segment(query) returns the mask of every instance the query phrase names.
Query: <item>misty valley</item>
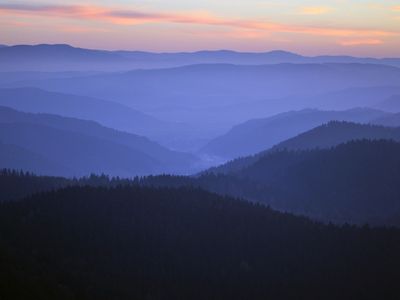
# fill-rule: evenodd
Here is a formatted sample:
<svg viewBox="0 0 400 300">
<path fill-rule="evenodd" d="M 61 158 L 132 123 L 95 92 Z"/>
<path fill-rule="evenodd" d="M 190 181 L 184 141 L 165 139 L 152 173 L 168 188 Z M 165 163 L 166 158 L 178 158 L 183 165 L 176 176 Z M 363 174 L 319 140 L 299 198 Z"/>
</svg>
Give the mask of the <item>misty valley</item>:
<svg viewBox="0 0 400 300">
<path fill-rule="evenodd" d="M 64 44 L 0 46 L 0 299 L 399 299 L 400 257 L 400 58 L 371 58 L 355 56 L 307 56 L 285 51 L 256 52 L 210 51 L 163 53 L 121 50 L 114 51 L 79 48 Z"/>
</svg>

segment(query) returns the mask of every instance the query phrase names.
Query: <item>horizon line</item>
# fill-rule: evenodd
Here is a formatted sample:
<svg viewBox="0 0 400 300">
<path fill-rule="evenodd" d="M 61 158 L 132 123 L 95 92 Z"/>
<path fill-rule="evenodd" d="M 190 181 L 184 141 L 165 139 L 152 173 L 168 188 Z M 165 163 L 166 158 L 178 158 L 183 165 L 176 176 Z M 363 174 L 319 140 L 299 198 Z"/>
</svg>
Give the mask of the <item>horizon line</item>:
<svg viewBox="0 0 400 300">
<path fill-rule="evenodd" d="M 117 52 L 125 51 L 128 52 L 139 52 L 155 54 L 193 54 L 203 52 L 227 52 L 243 54 L 264 54 L 276 52 L 280 52 L 309 58 L 326 56 L 331 57 L 350 57 L 364 59 L 375 59 L 400 58 L 400 54 L 397 56 L 359 56 L 347 54 L 327 54 L 309 55 L 282 49 L 277 49 L 258 51 L 242 51 L 228 48 L 208 49 L 207 48 L 195 50 L 170 51 L 167 50 L 163 51 L 141 50 L 137 49 L 124 49 L 118 48 L 114 49 L 83 47 L 74 45 L 70 43 L 36 43 L 28 44 L 30 43 L 12 44 L 13 45 L 0 43 L 1 46 L 9 47 L 28 46 L 34 47 L 41 46 L 66 46 L 77 49 L 90 50 L 94 51 Z"/>
</svg>

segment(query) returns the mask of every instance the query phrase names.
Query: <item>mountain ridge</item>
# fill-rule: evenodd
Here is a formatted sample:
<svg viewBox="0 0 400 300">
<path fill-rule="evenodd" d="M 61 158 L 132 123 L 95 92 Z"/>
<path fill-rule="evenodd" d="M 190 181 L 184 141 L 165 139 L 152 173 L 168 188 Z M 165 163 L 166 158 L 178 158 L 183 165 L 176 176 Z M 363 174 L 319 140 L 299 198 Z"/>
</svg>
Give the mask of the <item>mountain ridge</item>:
<svg viewBox="0 0 400 300">
<path fill-rule="evenodd" d="M 63 159 L 61 152 L 73 162 L 75 162 L 74 157 L 65 149 L 60 146 L 70 143 L 70 147 L 74 147 L 78 159 L 80 153 L 89 159 L 91 151 L 94 159 L 98 159 L 99 167 L 103 164 L 112 167 L 108 160 L 112 160 L 122 169 L 124 159 L 131 162 L 128 173 L 121 171 L 121 175 L 128 176 L 130 171 L 130 176 L 136 175 L 134 167 L 135 162 L 139 165 L 147 161 L 152 167 L 146 171 L 146 166 L 139 170 L 137 174 L 150 174 L 151 170 L 158 172 L 188 172 L 196 161 L 195 157 L 189 154 L 172 151 L 144 137 L 105 127 L 93 121 L 89 121 L 48 114 L 41 114 L 23 113 L 7 107 L 0 107 L 0 124 L 2 134 L 0 138 L 5 142 L 23 147 L 29 145 L 41 153 L 49 156 L 53 155 L 55 161 Z M 111 174 L 118 175 L 117 167 Z M 59 153 L 50 149 L 57 148 Z M 102 170 L 95 167 L 92 171 Z M 135 155 L 143 160 L 133 158 Z M 79 164 L 75 164 L 75 168 L 79 168 Z M 89 174 L 92 170 L 85 169 Z M 80 162 L 85 163 L 82 157 Z M 49 149 L 44 145 L 49 145 Z M 109 149 L 109 153 L 104 149 Z"/>
<path fill-rule="evenodd" d="M 152 136 L 162 135 L 162 131 L 169 127 L 173 127 L 173 125 L 141 112 L 132 108 L 116 102 L 90 97 L 47 91 L 39 88 L 29 87 L 22 87 L 18 88 L 0 88 L 0 106 L 6 106 L 21 111 L 32 113 L 46 113 L 59 115 L 81 119 L 90 120 L 98 122 L 105 126 L 139 135 Z"/>
<path fill-rule="evenodd" d="M 84 186 L 37 194 L 19 201 L 0 204 L 0 225 L 3 237 L 0 241 L 0 255 L 3 259 L 0 275 L 0 297 L 7 299 L 110 299 L 118 295 L 118 299 L 219 299 L 223 300 L 254 299 L 344 299 L 377 298 L 397 292 L 397 275 L 399 263 L 400 232 L 396 229 L 325 225 L 286 213 L 280 213 L 266 207 L 192 188 L 156 188 L 133 186 L 121 186 L 112 188 Z"/>
<path fill-rule="evenodd" d="M 68 93 L 106 99 L 112 101 L 118 102 L 163 120 L 180 122 L 195 125 L 207 125 L 207 130 L 213 130 L 217 133 L 224 131 L 232 125 L 248 118 L 238 110 L 231 111 L 226 115 L 226 109 L 247 103 L 249 117 L 255 113 L 261 113 L 258 109 L 251 110 L 253 103 L 271 99 L 264 107 L 266 116 L 274 111 L 282 112 L 281 102 L 274 100 L 295 95 L 301 98 L 304 105 L 298 109 L 309 107 L 308 97 L 346 89 L 356 86 L 361 88 L 371 86 L 400 86 L 400 68 L 382 65 L 360 64 L 315 64 L 311 65 L 293 64 L 286 64 L 243 66 L 224 64 L 209 64 L 159 69 L 137 70 L 71 78 L 45 79 L 31 80 L 4 84 L 3 87 L 12 87 L 31 86 L 55 92 Z M 218 118 L 223 112 L 227 117 Z"/>
<path fill-rule="evenodd" d="M 102 69 L 109 68 L 115 63 L 114 70 L 122 70 L 128 67 L 133 68 L 138 68 L 142 67 L 153 68 L 157 66 L 162 66 L 164 67 L 198 63 L 203 63 L 219 61 L 232 63 L 247 64 L 277 63 L 282 62 L 305 63 L 340 62 L 350 63 L 354 62 L 383 64 L 387 65 L 400 66 L 400 58 L 385 58 L 357 57 L 341 55 L 332 55 L 306 56 L 283 50 L 274 50 L 262 52 L 243 52 L 231 50 L 202 50 L 190 52 L 156 52 L 121 50 L 107 50 L 89 49 L 76 47 L 66 44 L 40 44 L 36 45 L 14 45 L 1 48 L 0 55 L 0 65 L 12 69 L 12 65 L 6 63 L 6 58 L 28 62 L 29 55 L 32 54 L 37 59 L 41 58 L 45 62 L 52 62 L 47 64 L 47 68 L 63 69 L 56 59 L 51 60 L 49 57 L 55 58 L 64 56 L 64 60 L 70 62 L 69 67 L 73 69 L 78 69 L 82 68 L 75 62 L 80 62 L 88 65 L 89 62 L 101 64 L 93 64 L 92 66 L 97 69 Z M 29 69 L 34 69 L 41 68 L 39 64 L 31 63 L 24 66 Z M 52 55 L 48 56 L 50 50 Z"/>
<path fill-rule="evenodd" d="M 200 152 L 208 155 L 231 159 L 244 156 L 258 153 L 271 147 L 278 143 L 330 121 L 334 120 L 341 121 L 349 121 L 367 123 L 372 120 L 385 116 L 387 113 L 375 109 L 365 108 L 356 108 L 343 111 L 329 111 L 314 109 L 306 109 L 278 114 L 271 117 L 254 119 L 237 125 L 233 127 L 227 133 L 216 138 L 203 148 Z"/>
<path fill-rule="evenodd" d="M 299 134 L 277 144 L 254 155 L 238 158 L 221 165 L 202 172 L 203 173 L 226 174 L 239 172 L 240 170 L 249 166 L 264 156 L 276 151 L 288 150 L 290 151 L 320 149 L 324 149 L 354 140 L 361 139 L 391 139 L 400 141 L 400 128 L 391 128 L 376 124 L 360 124 L 342 121 L 331 121 Z"/>
</svg>

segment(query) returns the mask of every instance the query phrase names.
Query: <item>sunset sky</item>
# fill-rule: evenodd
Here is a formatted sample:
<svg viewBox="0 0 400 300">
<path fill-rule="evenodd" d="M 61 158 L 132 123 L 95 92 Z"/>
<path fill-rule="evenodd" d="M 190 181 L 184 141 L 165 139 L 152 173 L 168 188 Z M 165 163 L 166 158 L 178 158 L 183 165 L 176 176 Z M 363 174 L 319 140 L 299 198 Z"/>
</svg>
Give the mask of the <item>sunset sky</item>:
<svg viewBox="0 0 400 300">
<path fill-rule="evenodd" d="M 400 1 L 337 0 L 317 1 L 308 0 L 302 1 L 222 0 L 205 0 L 201 1 L 187 0 L 124 0 L 112 1 L 100 0 L 85 1 L 80 0 L 0 1 L 0 44 L 9 44 L 67 43 L 76 46 L 89 48 L 143 50 L 162 52 L 167 51 L 191 51 L 207 49 L 229 49 L 243 51 L 266 51 L 276 49 L 282 49 L 310 55 L 325 54 L 345 54 L 363 56 L 400 56 Z"/>
</svg>

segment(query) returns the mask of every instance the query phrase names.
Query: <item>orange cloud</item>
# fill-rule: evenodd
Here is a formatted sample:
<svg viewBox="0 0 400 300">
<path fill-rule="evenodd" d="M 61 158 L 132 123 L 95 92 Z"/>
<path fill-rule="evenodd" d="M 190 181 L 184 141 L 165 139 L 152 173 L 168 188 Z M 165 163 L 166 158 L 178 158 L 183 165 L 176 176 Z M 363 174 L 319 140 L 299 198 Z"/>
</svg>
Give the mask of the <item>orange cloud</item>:
<svg viewBox="0 0 400 300">
<path fill-rule="evenodd" d="M 340 41 L 339 44 L 343 46 L 353 46 L 370 45 L 379 45 L 384 43 L 382 40 L 378 39 L 353 39 L 355 40 L 350 40 Z"/>
<path fill-rule="evenodd" d="M 0 14 L 17 15 L 38 15 L 50 17 L 73 18 L 78 19 L 97 20 L 122 25 L 132 25 L 148 23 L 173 23 L 216 26 L 222 26 L 245 30 L 252 30 L 251 36 L 255 36 L 255 31 L 260 31 L 265 34 L 278 32 L 303 34 L 321 36 L 352 37 L 359 37 L 372 38 L 396 35 L 399 35 L 399 32 L 381 30 L 337 28 L 304 26 L 297 26 L 270 22 L 238 19 L 231 19 L 215 16 L 205 12 L 171 13 L 166 13 L 144 12 L 136 10 L 123 10 L 100 6 L 76 5 L 34 5 L 12 4 L 0 4 Z M 324 8 L 319 7 L 305 8 L 305 12 L 316 14 L 324 12 Z"/>
<path fill-rule="evenodd" d="M 300 9 L 300 14 L 313 15 L 319 15 L 328 13 L 332 11 L 332 8 L 328 7 L 304 7 Z"/>
<path fill-rule="evenodd" d="M 392 7 L 392 9 L 393 11 L 400 12 L 400 5 L 398 6 L 396 6 Z"/>
</svg>

